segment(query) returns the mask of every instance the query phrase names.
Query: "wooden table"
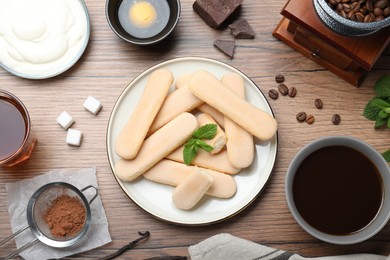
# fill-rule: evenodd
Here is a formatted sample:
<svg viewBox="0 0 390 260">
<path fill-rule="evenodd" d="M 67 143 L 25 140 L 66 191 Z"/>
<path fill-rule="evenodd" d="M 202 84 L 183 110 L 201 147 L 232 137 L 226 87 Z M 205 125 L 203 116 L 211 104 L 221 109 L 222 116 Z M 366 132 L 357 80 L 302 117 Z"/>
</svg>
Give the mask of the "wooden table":
<svg viewBox="0 0 390 260">
<path fill-rule="evenodd" d="M 89 45 L 81 60 L 69 71 L 52 79 L 42 80 L 25 80 L 0 70 L 0 88 L 10 91 L 20 97 L 29 109 L 38 139 L 37 145 L 31 159 L 17 167 L 0 170 L 0 238 L 11 235 L 5 184 L 39 175 L 53 169 L 70 168 L 96 167 L 100 193 L 105 209 L 113 242 L 95 250 L 74 256 L 73 259 L 97 258 L 111 253 L 138 237 L 137 232 L 147 230 L 151 232 L 150 238 L 125 254 L 120 258 L 139 259 L 169 255 L 188 255 L 187 247 L 213 235 L 225 232 L 275 248 L 291 251 L 307 257 L 341 254 L 364 253 L 390 255 L 390 225 L 386 226 L 381 232 L 366 242 L 348 246 L 338 246 L 322 242 L 309 235 L 299 227 L 288 210 L 284 194 L 284 181 L 288 166 L 293 157 L 304 145 L 317 138 L 329 135 L 348 135 L 364 140 L 381 152 L 390 148 L 390 130 L 374 130 L 373 123 L 362 116 L 363 107 L 374 95 L 373 84 L 381 75 L 390 74 L 390 48 L 386 50 L 367 77 L 360 88 L 356 88 L 306 58 L 272 36 L 272 32 L 282 17 L 279 13 L 285 4 L 285 0 L 266 1 L 247 0 L 243 3 L 240 16 L 247 19 L 256 31 L 256 38 L 249 40 L 237 40 L 235 55 L 232 60 L 212 46 L 215 38 L 232 39 L 229 28 L 218 30 L 209 28 L 192 9 L 193 0 L 182 0 L 182 12 L 180 21 L 172 37 L 161 44 L 148 48 L 133 46 L 121 40 L 110 30 L 105 17 L 105 1 L 85 0 L 90 13 L 92 29 Z M 111 110 L 117 98 L 130 81 L 146 69 L 164 60 L 186 56 L 196 56 L 213 58 L 227 63 L 241 70 L 256 83 L 269 100 L 279 124 L 279 149 L 274 169 L 266 188 L 252 204 L 236 216 L 223 222 L 203 227 L 186 227 L 169 224 L 156 219 L 135 205 L 119 187 L 111 171 L 106 154 L 106 129 Z M 56 117 L 65 109 L 77 120 L 74 126 L 85 134 L 81 147 L 70 147 L 65 142 L 66 132 L 56 123 Z M 272 88 L 277 88 L 274 78 L 277 73 L 284 73 L 288 87 L 297 87 L 298 93 L 295 98 L 281 96 L 276 100 L 269 99 L 267 93 Z M 102 102 L 103 108 L 96 117 L 83 109 L 82 104 L 88 95 L 93 95 Z M 315 115 L 315 124 L 298 123 L 294 117 L 301 110 Z M 330 122 L 333 113 L 340 113 L 342 121 L 337 127 Z M 11 242 L 1 250 L 1 257 L 15 249 L 15 244 Z M 320 97 L 325 105 L 322 110 L 315 109 L 313 101 Z"/>
</svg>

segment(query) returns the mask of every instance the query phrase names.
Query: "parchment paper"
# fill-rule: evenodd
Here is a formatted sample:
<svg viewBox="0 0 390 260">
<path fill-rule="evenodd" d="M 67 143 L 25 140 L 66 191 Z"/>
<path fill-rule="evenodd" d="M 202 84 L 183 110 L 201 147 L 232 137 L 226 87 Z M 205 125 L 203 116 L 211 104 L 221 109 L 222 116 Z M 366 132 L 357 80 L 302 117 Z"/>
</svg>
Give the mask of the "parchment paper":
<svg viewBox="0 0 390 260">
<path fill-rule="evenodd" d="M 84 169 L 65 169 L 53 170 L 42 175 L 31 179 L 27 179 L 13 183 L 6 184 L 8 203 L 8 207 L 11 225 L 13 232 L 15 232 L 27 225 L 26 210 L 29 199 L 36 190 L 47 183 L 52 182 L 60 181 L 69 183 L 80 189 L 89 185 L 93 185 L 98 188 L 97 184 L 95 168 L 86 168 Z M 90 205 L 91 211 L 91 221 L 89 229 L 81 241 L 70 247 L 66 248 L 53 248 L 45 245 L 39 242 L 28 248 L 19 254 L 25 259 L 30 260 L 38 259 L 59 258 L 90 250 L 105 244 L 111 242 L 111 237 L 109 233 L 107 218 L 99 195 Z M 18 249 L 35 237 L 29 229 L 15 237 L 15 241 Z M 88 189 L 83 192 L 88 201 L 94 194 L 93 189 Z"/>
</svg>

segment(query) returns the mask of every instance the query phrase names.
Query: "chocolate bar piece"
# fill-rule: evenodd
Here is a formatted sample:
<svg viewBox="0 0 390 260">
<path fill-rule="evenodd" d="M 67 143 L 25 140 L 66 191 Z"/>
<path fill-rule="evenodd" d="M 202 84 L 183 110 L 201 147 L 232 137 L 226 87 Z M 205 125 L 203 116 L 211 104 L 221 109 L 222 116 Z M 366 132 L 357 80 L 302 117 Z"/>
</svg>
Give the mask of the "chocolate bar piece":
<svg viewBox="0 0 390 260">
<path fill-rule="evenodd" d="M 193 5 L 194 10 L 204 21 L 208 25 L 213 28 L 218 28 L 229 16 L 233 14 L 235 10 L 239 7 L 244 0 L 196 0 Z"/>
<path fill-rule="evenodd" d="M 213 45 L 232 58 L 233 58 L 235 46 L 235 41 L 233 40 L 226 40 L 218 39 L 214 41 Z"/>
<path fill-rule="evenodd" d="M 248 21 L 244 19 L 241 19 L 233 23 L 228 26 L 231 30 L 232 33 L 235 38 L 240 39 L 249 39 L 254 38 L 255 34 L 254 30 L 252 28 L 248 22 Z"/>
</svg>

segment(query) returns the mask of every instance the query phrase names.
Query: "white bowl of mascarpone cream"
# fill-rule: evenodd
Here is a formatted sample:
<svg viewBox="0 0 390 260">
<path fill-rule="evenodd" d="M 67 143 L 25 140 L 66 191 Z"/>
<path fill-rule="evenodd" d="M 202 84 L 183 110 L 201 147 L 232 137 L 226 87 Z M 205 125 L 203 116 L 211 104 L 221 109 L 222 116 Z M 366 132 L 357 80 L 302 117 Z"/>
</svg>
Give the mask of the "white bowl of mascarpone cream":
<svg viewBox="0 0 390 260">
<path fill-rule="evenodd" d="M 83 0 L 0 0 L 0 66 L 9 72 L 17 76 L 30 79 L 43 79 L 57 76 L 72 67 L 79 59 L 83 53 L 89 41 L 90 29 L 90 22 L 87 8 Z"/>
</svg>

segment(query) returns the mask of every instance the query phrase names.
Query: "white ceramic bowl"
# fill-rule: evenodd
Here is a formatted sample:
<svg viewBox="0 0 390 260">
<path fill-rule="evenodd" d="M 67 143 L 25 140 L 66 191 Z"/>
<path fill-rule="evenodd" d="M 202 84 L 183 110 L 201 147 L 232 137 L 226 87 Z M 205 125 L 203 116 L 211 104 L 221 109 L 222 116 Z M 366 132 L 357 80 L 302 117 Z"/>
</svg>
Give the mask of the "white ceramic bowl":
<svg viewBox="0 0 390 260">
<path fill-rule="evenodd" d="M 73 12 L 72 16 L 76 12 L 85 17 L 85 21 L 77 20 L 81 27 L 76 29 L 81 32 L 81 28 L 83 33 L 82 42 L 74 46 L 63 55 L 53 62 L 43 65 L 39 63 L 28 62 L 25 66 L 19 63 L 19 58 L 15 59 L 15 61 L 10 62 L 10 58 L 15 54 L 8 55 L 2 60 L 0 56 L 0 67 L 1 67 L 10 73 L 19 77 L 29 79 L 44 79 L 54 77 L 68 70 L 80 59 L 88 44 L 90 35 L 90 20 L 88 10 L 84 0 L 73 0 L 80 4 L 79 8 L 77 5 L 68 8 Z M 46 33 L 39 39 L 41 44 L 47 46 L 44 48 L 49 48 L 48 52 L 55 53 L 60 50 L 53 50 L 52 46 L 43 40 L 40 39 L 46 37 Z M 46 28 L 51 28 L 55 35 L 57 33 L 55 26 L 61 24 L 61 20 L 59 23 L 48 20 L 47 23 L 52 23 L 46 26 Z M 70 42 L 76 39 L 63 37 L 62 40 Z M 55 15 L 51 13 L 50 19 L 55 19 Z M 30 44 L 38 44 L 33 39 Z M 47 59 L 36 54 L 35 55 L 40 57 L 41 60 Z M 43 48 L 41 51 L 46 53 Z M 15 39 L 16 35 L 11 38 Z M 52 6 L 47 7 L 52 9 Z M 13 45 L 10 41 L 10 45 L 13 46 Z M 14 53 L 14 50 L 10 51 Z M 66 53 L 68 57 L 65 57 Z M 39 13 L 34 15 L 39 15 Z"/>
</svg>

